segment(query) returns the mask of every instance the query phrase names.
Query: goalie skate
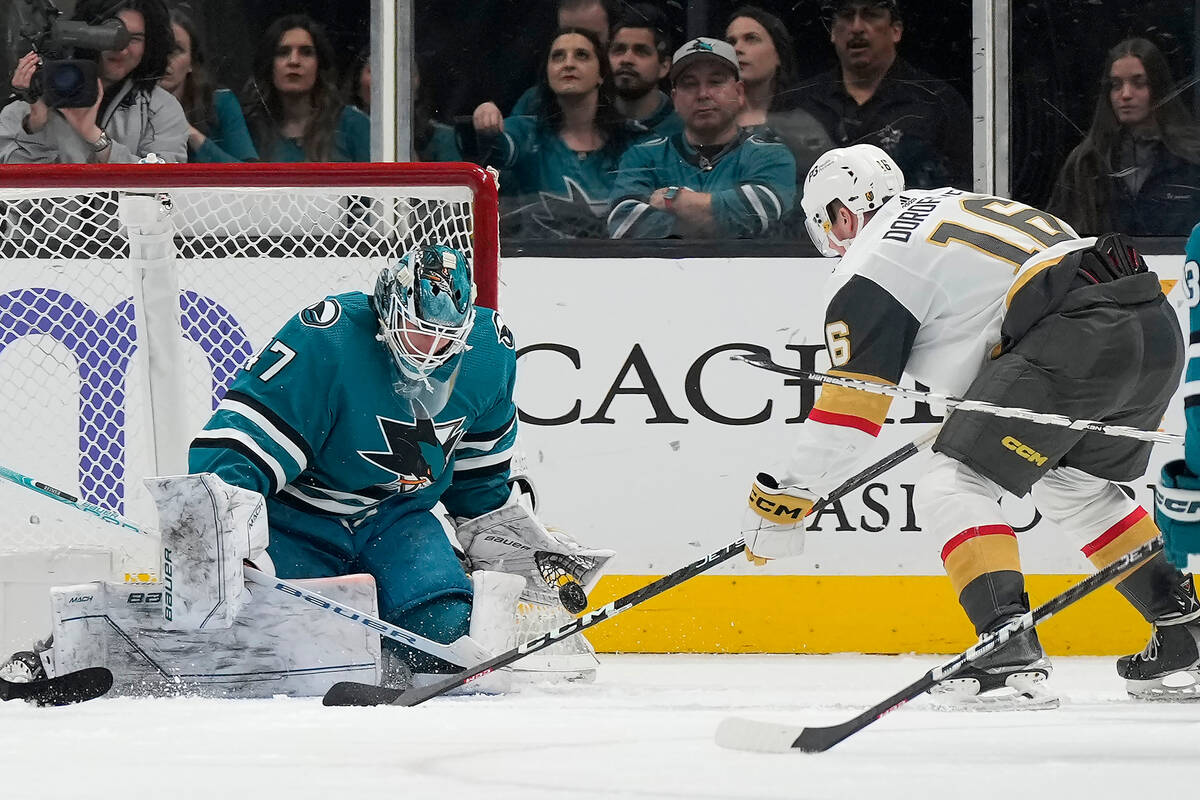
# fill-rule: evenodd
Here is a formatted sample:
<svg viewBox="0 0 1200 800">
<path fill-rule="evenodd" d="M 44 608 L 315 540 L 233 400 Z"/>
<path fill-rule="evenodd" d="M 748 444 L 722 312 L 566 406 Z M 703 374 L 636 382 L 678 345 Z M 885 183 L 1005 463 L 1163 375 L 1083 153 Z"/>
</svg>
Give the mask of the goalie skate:
<svg viewBox="0 0 1200 800">
<path fill-rule="evenodd" d="M 1014 710 L 1040 710 L 1058 708 L 1062 699 L 1044 685 L 1052 671 L 1049 659 L 1045 657 L 1035 631 L 1031 629 L 1019 634 L 1010 642 L 999 649 L 982 657 L 976 662 L 966 664 L 957 674 L 941 682 L 930 690 L 935 706 L 949 710 L 1003 711 Z M 996 627 L 1002 627 L 1013 620 L 1005 620 Z"/>
</svg>

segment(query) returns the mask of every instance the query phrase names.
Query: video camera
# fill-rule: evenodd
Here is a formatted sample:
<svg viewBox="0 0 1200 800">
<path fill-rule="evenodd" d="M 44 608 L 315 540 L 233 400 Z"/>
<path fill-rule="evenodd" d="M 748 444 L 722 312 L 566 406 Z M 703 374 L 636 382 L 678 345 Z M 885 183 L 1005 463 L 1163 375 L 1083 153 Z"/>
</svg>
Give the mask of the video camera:
<svg viewBox="0 0 1200 800">
<path fill-rule="evenodd" d="M 19 37 L 29 41 L 43 60 L 26 93 L 29 103 L 41 98 L 50 108 L 88 108 L 97 101 L 98 64 L 94 55 L 90 58 L 77 58 L 76 50 L 94 53 L 107 50 L 120 50 L 128 45 L 131 35 L 119 19 L 107 20 L 98 25 L 91 25 L 84 22 L 60 19 L 62 13 L 51 0 L 16 0 Z"/>
</svg>

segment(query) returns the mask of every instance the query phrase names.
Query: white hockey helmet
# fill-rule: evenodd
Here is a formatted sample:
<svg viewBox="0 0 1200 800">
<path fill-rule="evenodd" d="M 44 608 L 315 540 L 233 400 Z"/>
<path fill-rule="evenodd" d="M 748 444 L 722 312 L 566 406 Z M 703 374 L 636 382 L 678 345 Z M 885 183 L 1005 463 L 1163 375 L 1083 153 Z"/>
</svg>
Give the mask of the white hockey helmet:
<svg viewBox="0 0 1200 800">
<path fill-rule="evenodd" d="M 833 257 L 841 255 L 832 245 L 848 248 L 853 239 L 842 240 L 835 237 L 832 232 L 833 219 L 829 207 L 834 200 L 840 201 L 856 218 L 860 230 L 864 222 L 864 215 L 879 208 L 890 198 L 902 192 L 905 188 L 903 173 L 890 156 L 879 147 L 868 144 L 859 144 L 848 147 L 829 150 L 819 158 L 806 177 L 801 203 L 808 232 L 814 244 L 823 255 Z"/>
<path fill-rule="evenodd" d="M 447 363 L 465 349 L 475 316 L 473 304 L 475 293 L 470 265 L 465 255 L 457 249 L 439 244 L 419 247 L 406 255 L 393 267 L 385 267 L 378 276 L 373 298 L 380 325 L 379 338 L 385 343 L 403 374 L 413 380 L 426 380 L 439 367 Z"/>
</svg>

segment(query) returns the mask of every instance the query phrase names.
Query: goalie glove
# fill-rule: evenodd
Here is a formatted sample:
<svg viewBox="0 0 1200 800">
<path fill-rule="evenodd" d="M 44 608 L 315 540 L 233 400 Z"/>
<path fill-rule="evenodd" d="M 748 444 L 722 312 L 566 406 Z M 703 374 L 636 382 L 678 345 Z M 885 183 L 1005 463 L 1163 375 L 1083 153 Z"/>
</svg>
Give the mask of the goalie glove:
<svg viewBox="0 0 1200 800">
<path fill-rule="evenodd" d="M 798 555 L 803 552 L 805 531 L 804 520 L 818 498 L 801 487 L 780 487 L 776 479 L 767 473 L 759 473 L 752 486 L 748 501 L 749 507 L 744 515 L 742 531 L 746 544 L 746 558 L 760 567 L 771 559 Z"/>
<path fill-rule="evenodd" d="M 550 589 L 558 592 L 565 583 L 578 582 L 586 593 L 594 587 L 609 560 L 615 556 L 614 550 L 584 547 L 562 531 L 546 529 L 522 501 L 518 491 L 514 491 L 506 505 L 478 517 L 456 519 L 456 536 L 466 555 L 472 570 L 492 570 L 525 576 L 531 589 Z"/>
<path fill-rule="evenodd" d="M 1155 521 L 1162 534 L 1165 556 L 1177 567 L 1187 570 L 1189 557 L 1200 553 L 1200 478 L 1190 471 L 1184 460 L 1175 460 L 1163 465 L 1159 483 L 1155 488 Z"/>
</svg>

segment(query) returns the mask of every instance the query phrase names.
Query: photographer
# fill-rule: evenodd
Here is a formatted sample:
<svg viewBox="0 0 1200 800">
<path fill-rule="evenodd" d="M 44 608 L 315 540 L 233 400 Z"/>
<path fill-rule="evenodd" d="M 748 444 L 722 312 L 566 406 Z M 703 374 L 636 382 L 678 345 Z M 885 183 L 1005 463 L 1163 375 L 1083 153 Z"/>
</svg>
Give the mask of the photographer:
<svg viewBox="0 0 1200 800">
<path fill-rule="evenodd" d="M 180 104 L 171 94 L 157 86 L 157 79 L 163 75 L 174 40 L 164 0 L 79 0 L 73 18 L 93 24 L 116 17 L 131 35 L 128 44 L 121 50 L 105 50 L 96 54 L 100 92 L 95 102 L 87 108 L 49 107 L 43 98 L 12 102 L 0 112 L 0 163 L 135 163 L 152 152 L 167 162 L 186 162 L 188 124 Z M 42 58 L 32 51 L 20 60 L 11 83 L 18 92 L 28 93 Z"/>
</svg>

